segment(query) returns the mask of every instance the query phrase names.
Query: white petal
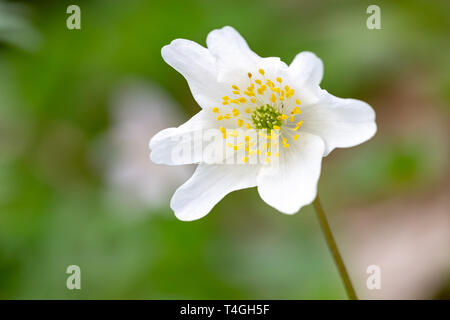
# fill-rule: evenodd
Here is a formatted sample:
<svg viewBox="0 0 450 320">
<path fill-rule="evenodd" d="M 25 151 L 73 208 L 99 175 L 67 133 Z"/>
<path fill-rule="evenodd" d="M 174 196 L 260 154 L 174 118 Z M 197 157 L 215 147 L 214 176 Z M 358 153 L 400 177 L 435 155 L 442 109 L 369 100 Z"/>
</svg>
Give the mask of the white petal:
<svg viewBox="0 0 450 320">
<path fill-rule="evenodd" d="M 289 68 L 289 74 L 294 86 L 297 90 L 297 94 L 302 102 L 303 104 L 308 103 L 315 103 L 321 95 L 320 83 L 322 79 L 324 70 L 322 60 L 313 53 L 311 52 L 300 52 L 294 59 Z"/>
<path fill-rule="evenodd" d="M 233 28 L 225 25 L 222 29 L 214 30 L 208 34 L 207 41 L 207 46 L 212 55 L 217 59 L 218 77 L 219 82 L 229 84 L 235 84 L 239 86 L 248 85 L 248 72 L 256 72 L 260 68 L 264 69 L 269 76 L 277 77 L 280 69 L 287 69 L 287 65 L 277 57 L 262 58 L 250 49 L 244 38 Z"/>
<path fill-rule="evenodd" d="M 290 65 L 289 69 L 292 78 L 296 81 L 296 85 L 301 86 L 307 83 L 318 86 L 322 80 L 323 74 L 323 64 L 321 59 L 317 57 L 314 53 L 305 51 L 298 54 Z"/>
<path fill-rule="evenodd" d="M 223 28 L 211 31 L 206 38 L 207 46 L 212 55 L 217 58 L 222 66 L 226 66 L 244 69 L 253 67 L 252 66 L 261 58 L 250 49 L 245 40 L 235 29 L 229 26 L 222 27 Z"/>
<path fill-rule="evenodd" d="M 301 132 L 297 141 L 290 143 L 290 148 L 284 149 L 279 161 L 280 161 L 277 171 L 273 172 L 268 168 L 262 167 L 257 179 L 258 187 L 258 191 L 261 197 L 266 203 L 280 211 L 287 214 L 292 214 L 296 212 L 303 206 L 312 202 L 316 195 L 317 185 L 320 174 L 321 166 L 321 162 L 324 150 L 324 144 L 321 138 L 308 133 Z"/>
<path fill-rule="evenodd" d="M 202 136 L 201 134 L 205 128 L 211 128 L 214 124 L 211 119 L 210 113 L 205 110 L 202 110 L 185 123 L 177 128 L 167 128 L 157 133 L 150 141 L 149 146 L 151 150 L 150 159 L 157 164 L 178 165 L 194 163 L 199 163 L 202 159 L 202 153 L 197 151 L 194 147 L 194 143 L 198 143 L 197 140 L 202 141 Z M 187 152 L 180 152 L 180 150 L 184 150 Z"/>
<path fill-rule="evenodd" d="M 171 66 L 185 77 L 188 83 L 192 93 L 195 99 L 202 108 L 212 107 L 221 102 L 220 98 L 225 95 L 229 91 L 227 86 L 217 83 L 217 75 L 216 60 L 207 49 L 192 41 L 181 39 L 176 39 L 169 44 L 163 47 L 161 52 L 164 60 Z"/>
<path fill-rule="evenodd" d="M 354 99 L 344 99 L 335 97 L 327 92 L 316 104 L 303 109 L 301 117 L 303 124 L 300 130 L 320 136 L 325 141 L 325 157 L 335 148 L 351 147 L 357 145 L 371 138 L 376 132 L 375 113 L 371 106 L 362 101 Z"/>
<path fill-rule="evenodd" d="M 256 185 L 256 178 L 259 167 L 254 165 L 212 165 L 200 164 L 191 178 L 179 188 L 172 197 L 170 205 L 177 218 L 184 221 L 190 221 L 202 218 L 211 211 L 211 210 L 224 196 L 233 191 L 246 188 L 252 187 Z"/>
</svg>

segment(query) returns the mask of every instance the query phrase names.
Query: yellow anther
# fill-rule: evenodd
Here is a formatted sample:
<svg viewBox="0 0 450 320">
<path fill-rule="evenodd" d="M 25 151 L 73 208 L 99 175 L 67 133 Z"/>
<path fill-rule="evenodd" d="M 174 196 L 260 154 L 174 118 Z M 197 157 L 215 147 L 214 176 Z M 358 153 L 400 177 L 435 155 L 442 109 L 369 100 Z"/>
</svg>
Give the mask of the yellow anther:
<svg viewBox="0 0 450 320">
<path fill-rule="evenodd" d="M 256 98 L 252 98 L 249 100 L 253 103 L 257 102 L 256 101 Z"/>
<path fill-rule="evenodd" d="M 248 162 L 248 160 L 249 160 L 247 156 L 244 156 L 243 159 L 242 159 L 244 163 Z"/>
<path fill-rule="evenodd" d="M 274 129 L 279 130 L 280 128 L 280 126 L 274 125 L 273 127 Z"/>
<path fill-rule="evenodd" d="M 280 152 L 279 154 L 278 152 L 273 155 L 276 157 L 280 157 Z"/>
<path fill-rule="evenodd" d="M 283 144 L 284 149 L 285 148 L 289 148 L 291 146 L 288 144 Z"/>
<path fill-rule="evenodd" d="M 223 100 L 227 100 L 231 99 L 227 96 L 222 97 Z"/>
<path fill-rule="evenodd" d="M 258 148 L 256 151 L 257 156 L 258 155 L 262 154 L 261 153 L 261 152 Z"/>
<path fill-rule="evenodd" d="M 224 117 L 226 119 L 230 119 L 231 117 L 231 115 L 229 114 L 225 114 Z"/>
<path fill-rule="evenodd" d="M 250 79 L 252 76 L 252 75 L 249 71 L 248 76 Z"/>
<path fill-rule="evenodd" d="M 230 103 L 227 101 L 223 101 L 222 103 L 223 105 L 227 105 Z"/>
<path fill-rule="evenodd" d="M 244 111 L 247 113 L 251 113 L 251 108 L 248 108 Z"/>
<path fill-rule="evenodd" d="M 295 117 L 293 114 L 290 118 L 290 122 L 294 122 L 295 118 Z"/>
<path fill-rule="evenodd" d="M 236 91 L 232 91 L 233 94 L 240 94 L 240 91 L 234 90 Z"/>
<path fill-rule="evenodd" d="M 221 115 L 220 115 L 215 119 L 219 121 L 222 120 L 223 120 L 223 116 Z"/>
<path fill-rule="evenodd" d="M 284 96 L 280 96 L 279 99 L 280 101 L 284 101 L 285 100 Z"/>
<path fill-rule="evenodd" d="M 244 138 L 247 143 L 250 139 L 250 137 L 249 136 L 245 136 L 245 138 Z"/>
<path fill-rule="evenodd" d="M 235 130 L 233 130 L 230 134 L 230 136 L 234 137 L 238 137 L 238 132 Z"/>
<path fill-rule="evenodd" d="M 284 114 L 281 115 L 282 120 L 285 120 L 289 118 L 289 116 Z"/>
<path fill-rule="evenodd" d="M 271 156 L 271 152 L 267 151 L 269 152 L 266 152 L 266 154 L 269 158 Z"/>
<path fill-rule="evenodd" d="M 235 90 L 240 90 L 239 87 L 235 86 L 237 85 L 232 85 L 232 88 Z"/>
<path fill-rule="evenodd" d="M 219 113 L 219 108 L 217 107 L 215 107 L 211 110 L 215 113 Z"/>
<path fill-rule="evenodd" d="M 256 81 L 255 79 L 255 83 L 259 84 L 260 86 L 262 82 L 260 81 L 262 80 L 257 79 Z"/>
<path fill-rule="evenodd" d="M 291 112 L 291 114 L 301 114 L 301 111 L 297 105 Z"/>
<path fill-rule="evenodd" d="M 264 92 L 264 88 L 263 90 L 261 86 L 259 89 L 257 89 L 258 94 L 262 95 Z"/>
<path fill-rule="evenodd" d="M 286 138 L 283 138 L 282 141 L 283 144 L 286 144 L 287 140 Z"/>
<path fill-rule="evenodd" d="M 290 88 L 287 84 L 284 88 L 285 88 L 286 92 L 288 92 Z"/>
<path fill-rule="evenodd" d="M 258 70 L 260 74 L 264 76 L 265 72 L 263 69 L 260 69 Z"/>
<path fill-rule="evenodd" d="M 293 139 L 294 139 L 296 142 L 299 137 L 298 133 L 297 135 L 295 135 Z"/>
<path fill-rule="evenodd" d="M 238 101 L 242 103 L 246 103 L 247 100 L 243 97 L 239 98 Z"/>
<path fill-rule="evenodd" d="M 289 89 L 291 90 L 287 90 L 287 95 L 289 95 L 289 97 L 293 96 L 295 94 L 295 90 L 293 89 Z"/>
<path fill-rule="evenodd" d="M 267 79 L 266 82 L 269 87 L 273 88 L 274 86 L 274 84 L 271 80 Z"/>
<path fill-rule="evenodd" d="M 239 119 L 237 120 L 237 124 L 239 127 L 243 127 L 242 126 L 244 123 L 245 122 L 241 119 Z"/>
<path fill-rule="evenodd" d="M 281 83 L 282 82 L 282 78 L 278 77 L 276 79 L 277 82 Z"/>
<path fill-rule="evenodd" d="M 300 128 L 303 122 L 304 121 L 299 121 L 296 126 L 293 130 L 296 131 Z"/>
<path fill-rule="evenodd" d="M 226 131 L 224 127 L 220 127 L 219 129 L 222 133 L 223 137 L 223 139 L 226 139 L 227 135 L 226 137 Z"/>
<path fill-rule="evenodd" d="M 274 103 L 276 102 L 276 96 L 272 93 L 270 100 Z"/>
<path fill-rule="evenodd" d="M 300 105 L 301 103 L 299 99 L 296 99 L 296 104 Z"/>
<path fill-rule="evenodd" d="M 239 114 L 239 110 L 235 108 L 232 110 L 233 116 L 238 116 Z"/>
</svg>

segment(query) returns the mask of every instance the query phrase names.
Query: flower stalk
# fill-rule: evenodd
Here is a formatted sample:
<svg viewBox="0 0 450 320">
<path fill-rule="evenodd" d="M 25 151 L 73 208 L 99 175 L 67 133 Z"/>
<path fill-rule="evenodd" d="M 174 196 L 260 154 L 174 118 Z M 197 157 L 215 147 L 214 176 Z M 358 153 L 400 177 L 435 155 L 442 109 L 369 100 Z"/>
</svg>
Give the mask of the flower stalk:
<svg viewBox="0 0 450 320">
<path fill-rule="evenodd" d="M 313 203 L 320 225 L 325 237 L 328 246 L 330 250 L 340 275 L 345 287 L 345 289 L 350 300 L 358 300 L 357 296 L 342 258 L 335 241 L 329 225 L 324 211 L 320 202 L 319 196 L 317 196 Z"/>
</svg>

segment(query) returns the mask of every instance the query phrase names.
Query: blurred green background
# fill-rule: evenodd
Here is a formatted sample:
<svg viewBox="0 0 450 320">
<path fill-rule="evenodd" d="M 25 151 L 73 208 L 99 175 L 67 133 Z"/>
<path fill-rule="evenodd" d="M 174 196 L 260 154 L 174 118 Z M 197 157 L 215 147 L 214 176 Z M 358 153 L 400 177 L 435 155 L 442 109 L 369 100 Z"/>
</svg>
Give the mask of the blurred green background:
<svg viewBox="0 0 450 320">
<path fill-rule="evenodd" d="M 254 188 L 229 194 L 206 218 L 191 223 L 177 221 L 169 207 L 170 196 L 188 175 L 185 170 L 171 176 L 170 186 L 164 173 L 148 163 L 148 141 L 157 129 L 180 124 L 199 111 L 183 77 L 163 62 L 159 50 L 175 38 L 186 38 L 204 45 L 208 31 L 230 24 L 246 38 L 251 48 L 261 56 L 278 56 L 289 64 L 299 51 L 313 51 L 324 61 L 325 71 L 322 87 L 337 96 L 357 98 L 371 103 L 377 114 L 378 133 L 371 141 L 351 149 L 336 150 L 324 160 L 319 190 L 334 233 L 361 298 L 450 298 L 450 271 L 449 200 L 450 3 L 446 1 L 375 1 L 381 8 L 382 30 L 368 30 L 366 9 L 372 1 L 193 1 L 95 0 L 89 1 L 0 1 L 0 299 L 345 299 L 345 292 L 310 205 L 293 216 L 282 215 L 262 202 Z M 367 265 L 379 264 L 382 271 L 382 290 L 374 292 L 365 287 Z M 72 264 L 80 265 L 82 290 L 67 290 L 65 268 Z M 81 7 L 81 30 L 66 29 L 66 7 L 72 3 Z M 128 165 L 135 174 L 122 180 L 120 170 L 127 176 Z M 137 128 L 131 119 L 147 119 Z M 145 107 L 126 109 L 128 103 Z M 162 111 L 158 103 L 170 105 Z M 160 123 L 152 120 L 164 114 Z"/>
</svg>

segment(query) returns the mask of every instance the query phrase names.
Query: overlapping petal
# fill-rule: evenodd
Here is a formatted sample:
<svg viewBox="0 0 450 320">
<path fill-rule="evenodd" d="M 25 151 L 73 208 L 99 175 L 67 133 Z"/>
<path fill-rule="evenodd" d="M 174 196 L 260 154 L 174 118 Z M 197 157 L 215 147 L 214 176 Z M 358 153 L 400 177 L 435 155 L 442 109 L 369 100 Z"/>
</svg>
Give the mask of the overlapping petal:
<svg viewBox="0 0 450 320">
<path fill-rule="evenodd" d="M 218 73 L 216 63 L 216 59 L 210 54 L 209 50 L 192 41 L 181 39 L 177 39 L 162 48 L 162 57 L 167 63 L 184 76 L 188 83 L 194 98 L 202 108 L 212 107 L 220 103 L 220 97 L 228 93 L 228 86 L 221 84 L 217 81 L 217 77 Z"/>
<path fill-rule="evenodd" d="M 233 166 L 225 165 L 212 165 L 200 164 L 191 178 L 179 188 L 172 197 L 170 205 L 177 218 L 184 221 L 190 221 L 199 219 L 208 214 L 211 210 L 224 196 L 233 191 L 256 186 L 256 177 L 260 167 L 253 165 L 237 165 Z"/>
<path fill-rule="evenodd" d="M 343 148 L 355 146 L 368 140 L 376 133 L 375 113 L 371 106 L 362 101 L 354 99 L 346 99 L 338 98 L 326 92 L 324 96 L 315 104 L 303 109 L 301 117 L 303 124 L 301 130 L 320 136 L 325 141 L 325 149 L 324 156 L 328 155 L 334 148 Z"/>
<path fill-rule="evenodd" d="M 149 146 L 151 150 L 150 158 L 155 164 L 178 165 L 189 164 L 194 163 L 198 163 L 202 161 L 202 152 L 195 152 L 193 146 L 197 143 L 202 143 L 202 135 L 204 130 L 212 127 L 213 125 L 211 117 L 207 110 L 202 110 L 185 123 L 177 128 L 167 128 L 157 133 L 150 141 Z"/>
<path fill-rule="evenodd" d="M 258 186 L 258 191 L 261 197 L 266 203 L 280 211 L 287 214 L 292 214 L 296 212 L 303 206 L 312 202 L 316 195 L 317 185 L 320 174 L 322 157 L 324 152 L 324 144 L 321 138 L 308 133 L 302 132 L 296 144 L 285 150 L 280 160 L 278 169 L 274 171 L 272 167 L 262 168 L 257 180 Z"/>
</svg>

